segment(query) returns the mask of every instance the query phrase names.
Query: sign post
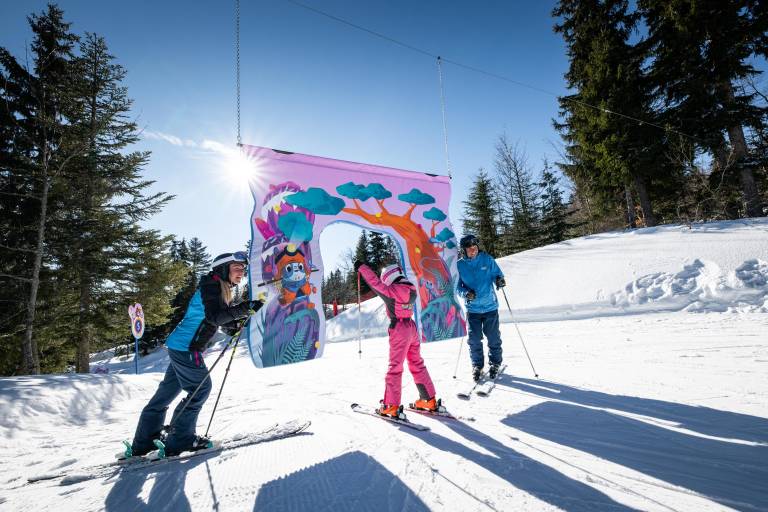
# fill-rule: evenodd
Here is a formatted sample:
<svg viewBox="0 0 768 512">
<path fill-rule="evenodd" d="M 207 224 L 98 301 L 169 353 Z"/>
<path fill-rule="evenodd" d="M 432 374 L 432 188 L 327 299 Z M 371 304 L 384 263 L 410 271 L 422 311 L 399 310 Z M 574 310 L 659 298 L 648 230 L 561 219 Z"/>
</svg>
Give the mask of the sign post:
<svg viewBox="0 0 768 512">
<path fill-rule="evenodd" d="M 135 305 L 129 306 L 128 311 L 131 322 L 131 330 L 135 340 L 135 373 L 138 374 L 138 362 L 139 358 L 138 347 L 138 340 L 142 337 L 144 330 L 144 316 L 141 304 L 137 303 Z"/>
</svg>

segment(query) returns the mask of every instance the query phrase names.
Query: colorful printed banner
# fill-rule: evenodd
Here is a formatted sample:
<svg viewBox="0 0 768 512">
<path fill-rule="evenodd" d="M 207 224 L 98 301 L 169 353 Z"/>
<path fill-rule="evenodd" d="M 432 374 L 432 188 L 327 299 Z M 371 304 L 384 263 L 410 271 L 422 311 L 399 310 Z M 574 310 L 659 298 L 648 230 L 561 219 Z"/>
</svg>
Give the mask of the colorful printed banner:
<svg viewBox="0 0 768 512">
<path fill-rule="evenodd" d="M 457 242 L 447 214 L 450 200 L 450 183 L 447 177 L 280 151 L 253 146 L 243 146 L 244 155 L 249 159 L 256 172 L 251 188 L 255 203 L 251 221 L 252 234 L 249 273 L 253 297 L 266 290 L 268 301 L 251 322 L 247 338 L 255 366 L 268 367 L 316 358 L 322 354 L 325 338 L 325 330 L 321 296 L 323 265 L 319 245 L 320 234 L 327 225 L 344 222 L 390 235 L 399 247 L 404 270 L 409 279 L 418 285 L 417 318 L 423 341 L 433 341 L 462 336 L 466 333 L 466 322 L 455 294 Z"/>
</svg>

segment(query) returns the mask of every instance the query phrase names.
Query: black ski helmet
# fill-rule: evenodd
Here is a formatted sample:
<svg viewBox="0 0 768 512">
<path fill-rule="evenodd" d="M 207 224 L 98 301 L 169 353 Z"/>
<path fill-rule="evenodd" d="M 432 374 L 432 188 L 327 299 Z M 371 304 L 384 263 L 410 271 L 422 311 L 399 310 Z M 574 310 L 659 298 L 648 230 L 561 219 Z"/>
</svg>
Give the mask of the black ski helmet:
<svg viewBox="0 0 768 512">
<path fill-rule="evenodd" d="M 248 264 L 248 259 L 247 254 L 243 251 L 239 251 L 232 253 L 224 253 L 217 256 L 212 263 L 212 274 L 216 276 L 228 283 L 229 275 L 229 264 L 235 262 L 240 262 L 247 266 Z"/>
<path fill-rule="evenodd" d="M 463 256 L 466 257 L 466 249 L 473 246 L 479 246 L 479 239 L 473 234 L 467 234 L 461 238 L 460 242 L 460 246 L 461 250 Z"/>
</svg>

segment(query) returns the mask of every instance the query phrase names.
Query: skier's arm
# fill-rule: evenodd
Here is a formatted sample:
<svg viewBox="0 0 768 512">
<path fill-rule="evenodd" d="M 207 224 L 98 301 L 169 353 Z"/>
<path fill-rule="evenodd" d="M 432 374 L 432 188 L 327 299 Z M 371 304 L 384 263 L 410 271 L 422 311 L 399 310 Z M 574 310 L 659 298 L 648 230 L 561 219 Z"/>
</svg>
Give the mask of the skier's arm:
<svg viewBox="0 0 768 512">
<path fill-rule="evenodd" d="M 362 264 L 358 270 L 369 286 L 373 290 L 378 294 L 391 298 L 396 299 L 394 292 L 389 286 L 385 285 L 373 271 L 366 264 Z"/>
<path fill-rule="evenodd" d="M 222 306 L 220 295 L 220 285 L 215 281 L 210 282 L 212 283 L 201 286 L 201 293 L 205 314 L 206 321 L 213 325 L 220 326 L 245 318 L 249 313 L 250 305 L 248 301 L 243 302 L 232 306 Z"/>
<path fill-rule="evenodd" d="M 497 289 L 502 288 L 506 285 L 504 274 L 498 265 L 495 259 L 489 257 L 491 264 L 491 275 L 494 283 Z"/>
</svg>

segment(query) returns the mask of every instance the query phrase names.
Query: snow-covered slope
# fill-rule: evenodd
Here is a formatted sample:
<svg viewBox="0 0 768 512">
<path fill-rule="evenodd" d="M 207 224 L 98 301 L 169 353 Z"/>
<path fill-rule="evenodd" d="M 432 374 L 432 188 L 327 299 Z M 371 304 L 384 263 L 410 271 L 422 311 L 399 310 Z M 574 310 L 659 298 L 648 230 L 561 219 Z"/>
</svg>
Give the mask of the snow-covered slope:
<svg viewBox="0 0 768 512">
<path fill-rule="evenodd" d="M 521 253 L 499 261 L 510 286 L 509 300 L 521 319 L 538 320 L 661 311 L 747 311 L 768 312 L 768 223 L 765 219 L 647 228 L 626 232 L 604 233 L 580 238 Z"/>
<path fill-rule="evenodd" d="M 62 486 L 55 480 L 26 485 L 27 477 L 63 470 L 82 472 L 85 466 L 108 460 L 133 433 L 138 414 L 162 377 L 164 358 L 162 351 L 142 360 L 143 375 L 119 374 L 0 378 L 0 510 L 351 510 L 693 510 L 768 510 L 768 393 L 765 376 L 768 366 L 765 264 L 768 259 L 768 223 L 754 221 L 686 228 L 663 227 L 641 233 L 606 233 L 501 259 L 519 329 L 541 379 L 535 379 L 513 323 L 502 324 L 507 371 L 489 398 L 455 399 L 455 392 L 468 384 L 469 361 L 461 339 L 425 344 L 422 351 L 439 393 L 453 413 L 477 418 L 473 423 L 441 420 L 411 414 L 411 419 L 431 427 L 431 432 L 418 432 L 349 411 L 351 401 L 374 405 L 382 395 L 388 348 L 385 337 L 376 337 L 376 301 L 364 304 L 362 353 L 358 355 L 356 307 L 336 319 L 334 338 L 352 341 L 328 344 L 322 360 L 257 371 L 242 350 L 234 360 L 211 430 L 222 438 L 292 418 L 310 418 L 313 424 L 305 435 L 134 472 L 115 471 L 111 476 Z M 199 429 L 205 431 L 216 398 L 212 396 L 201 414 Z M 416 390 L 406 370 L 403 401 L 415 398 Z M 223 380 L 225 362 L 212 372 L 216 391 Z M 131 364 L 102 361 L 128 371 Z M 220 353 L 214 349 L 206 358 L 210 365 Z"/>
<path fill-rule="evenodd" d="M 557 320 L 681 310 L 692 312 L 723 311 L 768 312 L 768 219 L 748 219 L 739 221 L 696 224 L 689 226 L 670 225 L 623 232 L 611 232 L 574 239 L 499 259 L 498 263 L 505 274 L 508 285 L 505 292 L 516 320 L 529 321 Z M 376 298 L 362 303 L 360 310 L 355 306 L 327 322 L 328 341 L 345 341 L 377 335 L 386 336 L 388 322 L 383 302 Z M 503 293 L 497 292 L 503 321 L 511 321 Z"/>
</svg>

